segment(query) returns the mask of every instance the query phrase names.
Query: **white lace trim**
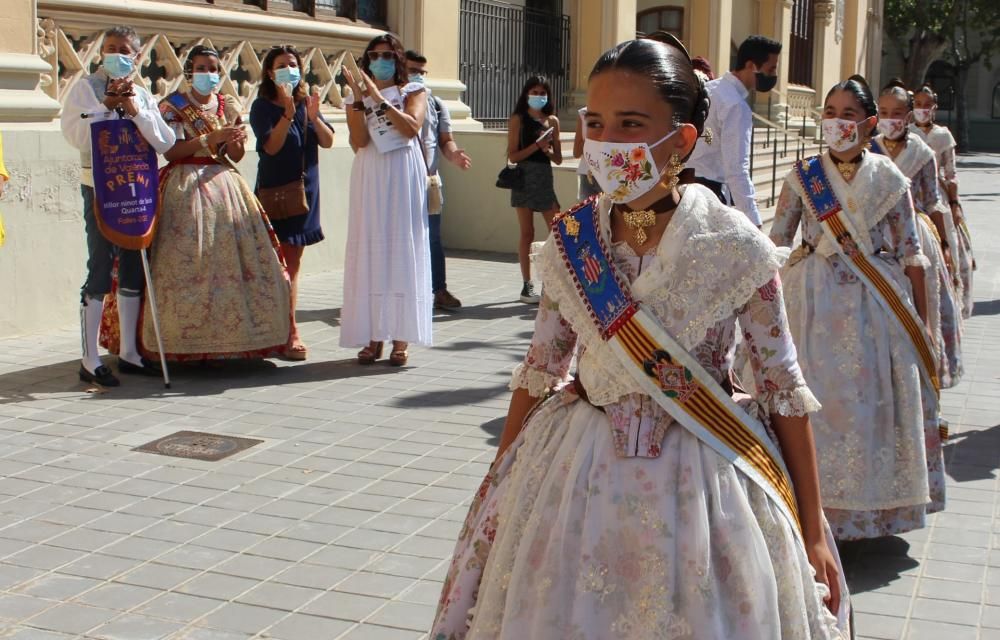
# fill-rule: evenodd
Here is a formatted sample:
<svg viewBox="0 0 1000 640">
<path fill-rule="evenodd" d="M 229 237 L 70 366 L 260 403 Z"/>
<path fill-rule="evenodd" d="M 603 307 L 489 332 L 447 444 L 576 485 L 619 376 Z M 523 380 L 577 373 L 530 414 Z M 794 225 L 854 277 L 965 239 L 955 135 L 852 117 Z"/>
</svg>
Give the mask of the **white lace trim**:
<svg viewBox="0 0 1000 640">
<path fill-rule="evenodd" d="M 700 185 L 689 185 L 683 189 L 681 201 L 658 246 L 655 257 L 631 286 L 634 297 L 663 324 L 664 328 L 686 349 L 690 350 L 705 339 L 706 332 L 715 324 L 730 317 L 749 300 L 756 290 L 774 277 L 783 260 L 775 245 L 740 212 L 721 204 L 711 192 Z M 580 376 L 594 405 L 607 405 L 630 393 L 646 393 L 620 363 L 617 356 L 601 338 L 566 271 L 554 241 L 550 238 L 542 252 L 540 268 L 547 294 L 559 304 L 560 312 L 578 334 L 580 343 L 588 346 L 579 361 Z M 611 246 L 609 222 L 610 199 L 603 198 L 599 201 L 601 230 L 606 245 Z"/>
<path fill-rule="evenodd" d="M 910 188 L 910 181 L 888 157 L 872 153 L 867 153 L 861 163 L 851 183 L 847 183 L 835 168 L 827 152 L 822 157 L 823 166 L 829 182 L 846 215 L 858 226 L 866 232 L 876 227 L 896 205 L 898 201 Z M 793 170 L 786 176 L 786 180 L 805 205 L 811 201 L 797 175 L 797 171 Z M 854 241 L 866 248 L 866 252 L 870 253 L 870 239 L 867 233 Z"/>
<path fill-rule="evenodd" d="M 818 412 L 822 407 L 806 384 L 793 389 L 770 391 L 765 391 L 757 398 L 757 402 L 769 413 L 789 417 L 800 417 L 812 413 Z"/>
<path fill-rule="evenodd" d="M 520 388 L 527 389 L 531 397 L 540 398 L 546 396 L 551 389 L 559 385 L 563 379 L 548 372 L 533 368 L 522 363 L 516 366 L 512 374 L 512 379 L 509 385 L 509 390 L 513 391 Z"/>
<path fill-rule="evenodd" d="M 916 255 L 903 257 L 899 262 L 905 267 L 919 267 L 925 269 L 925 271 L 930 271 L 931 265 L 930 261 L 927 256 L 921 253 Z"/>
</svg>

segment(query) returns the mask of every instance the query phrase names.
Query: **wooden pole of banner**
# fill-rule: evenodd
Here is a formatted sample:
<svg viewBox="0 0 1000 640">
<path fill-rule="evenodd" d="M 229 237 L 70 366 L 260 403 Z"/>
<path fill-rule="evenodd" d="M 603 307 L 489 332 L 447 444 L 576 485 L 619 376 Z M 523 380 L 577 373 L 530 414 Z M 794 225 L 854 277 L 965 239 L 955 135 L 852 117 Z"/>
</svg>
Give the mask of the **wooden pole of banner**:
<svg viewBox="0 0 1000 640">
<path fill-rule="evenodd" d="M 171 386 L 168 368 L 165 356 L 159 323 L 154 289 L 148 259 L 147 249 L 144 248 L 140 250 L 146 283 L 146 294 L 149 300 L 158 350 L 165 388 L 170 390 Z"/>
</svg>

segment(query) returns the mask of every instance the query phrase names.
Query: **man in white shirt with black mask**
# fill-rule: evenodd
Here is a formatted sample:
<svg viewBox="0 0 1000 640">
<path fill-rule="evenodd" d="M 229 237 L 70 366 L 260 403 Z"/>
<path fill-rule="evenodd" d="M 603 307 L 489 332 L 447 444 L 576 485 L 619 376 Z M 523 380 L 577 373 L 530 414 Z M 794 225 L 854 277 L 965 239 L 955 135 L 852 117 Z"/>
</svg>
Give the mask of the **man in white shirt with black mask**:
<svg viewBox="0 0 1000 640">
<path fill-rule="evenodd" d="M 735 67 L 721 77 L 707 83 L 706 87 L 710 100 L 710 110 L 704 127 L 712 132 L 712 144 L 700 141 L 685 166 L 695 174 L 693 180 L 711 188 L 721 200 L 744 212 L 751 221 L 759 227 L 762 221 L 755 199 L 755 190 L 750 173 L 751 133 L 753 126 L 751 110 L 747 100 L 751 89 L 761 92 L 770 91 L 776 85 L 778 60 L 782 49 L 781 43 L 759 35 L 752 35 L 739 46 Z"/>
</svg>

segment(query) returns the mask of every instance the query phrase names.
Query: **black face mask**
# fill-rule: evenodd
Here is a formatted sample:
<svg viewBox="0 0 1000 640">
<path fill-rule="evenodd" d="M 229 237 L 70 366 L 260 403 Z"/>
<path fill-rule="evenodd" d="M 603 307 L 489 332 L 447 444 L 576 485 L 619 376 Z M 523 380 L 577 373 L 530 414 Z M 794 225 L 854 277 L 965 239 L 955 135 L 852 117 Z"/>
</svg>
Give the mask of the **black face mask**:
<svg viewBox="0 0 1000 640">
<path fill-rule="evenodd" d="M 774 88 L 777 82 L 778 78 L 776 75 L 767 75 L 759 71 L 755 73 L 756 87 L 756 91 L 761 92 L 769 92 Z"/>
</svg>

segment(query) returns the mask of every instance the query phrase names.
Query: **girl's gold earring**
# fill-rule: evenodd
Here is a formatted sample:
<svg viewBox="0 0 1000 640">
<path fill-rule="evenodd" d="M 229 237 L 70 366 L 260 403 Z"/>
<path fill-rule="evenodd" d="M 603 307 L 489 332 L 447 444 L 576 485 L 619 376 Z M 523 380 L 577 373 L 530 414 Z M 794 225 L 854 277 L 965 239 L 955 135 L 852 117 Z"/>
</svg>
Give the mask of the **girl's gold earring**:
<svg viewBox="0 0 1000 640">
<path fill-rule="evenodd" d="M 672 191 L 676 186 L 678 182 L 678 177 L 684 167 L 679 154 L 675 153 L 671 155 L 664 173 L 664 179 L 663 184 L 667 189 Z"/>
</svg>

